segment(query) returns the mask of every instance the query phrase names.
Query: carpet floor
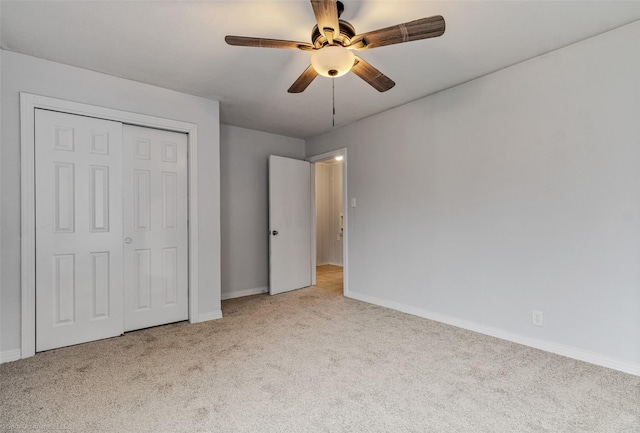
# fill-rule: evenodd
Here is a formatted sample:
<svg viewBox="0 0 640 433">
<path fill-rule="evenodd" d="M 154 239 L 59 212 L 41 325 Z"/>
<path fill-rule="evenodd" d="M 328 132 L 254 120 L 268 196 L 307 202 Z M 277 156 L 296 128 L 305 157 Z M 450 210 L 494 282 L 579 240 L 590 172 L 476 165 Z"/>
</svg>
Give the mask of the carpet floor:
<svg viewBox="0 0 640 433">
<path fill-rule="evenodd" d="M 258 295 L 223 302 L 224 319 L 191 325 L 185 322 L 128 333 L 120 337 L 50 351 L 0 366 L 0 431 L 15 432 L 465 432 L 535 432 L 582 433 L 591 432 L 640 433 L 640 378 L 350 299 L 317 286 L 276 296 Z"/>
</svg>

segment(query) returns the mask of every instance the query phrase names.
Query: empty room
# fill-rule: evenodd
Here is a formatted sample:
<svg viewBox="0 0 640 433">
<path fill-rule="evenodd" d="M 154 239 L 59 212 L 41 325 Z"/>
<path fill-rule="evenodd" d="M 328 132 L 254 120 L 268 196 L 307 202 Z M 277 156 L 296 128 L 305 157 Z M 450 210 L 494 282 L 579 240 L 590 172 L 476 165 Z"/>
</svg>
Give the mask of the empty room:
<svg viewBox="0 0 640 433">
<path fill-rule="evenodd" d="M 0 1 L 0 432 L 467 432 L 636 433 L 640 431 L 640 1 L 223 0 Z"/>
</svg>

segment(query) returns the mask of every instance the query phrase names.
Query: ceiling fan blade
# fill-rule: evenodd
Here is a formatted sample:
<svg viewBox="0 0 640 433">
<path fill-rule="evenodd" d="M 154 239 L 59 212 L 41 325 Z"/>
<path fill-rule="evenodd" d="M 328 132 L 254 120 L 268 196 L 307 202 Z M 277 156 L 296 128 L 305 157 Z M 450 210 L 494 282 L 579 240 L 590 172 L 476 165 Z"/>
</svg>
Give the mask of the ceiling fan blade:
<svg viewBox="0 0 640 433">
<path fill-rule="evenodd" d="M 311 64 L 298 78 L 292 85 L 288 90 L 289 93 L 300 93 L 304 91 L 312 81 L 316 78 L 318 74 Z"/>
<path fill-rule="evenodd" d="M 227 44 L 237 46 L 239 46 L 269 48 L 292 49 L 308 50 L 309 51 L 314 49 L 313 45 L 307 43 L 273 39 L 249 37 L 237 36 L 226 36 L 225 40 Z"/>
<path fill-rule="evenodd" d="M 337 35 L 340 33 L 338 13 L 338 9 L 336 0 L 311 0 L 311 2 L 318 25 L 318 28 L 322 34 L 328 39 L 330 44 L 333 43 L 333 35 Z"/>
<path fill-rule="evenodd" d="M 445 31 L 445 21 L 442 16 L 438 15 L 385 28 L 355 36 L 352 40 L 350 47 L 360 50 L 395 44 L 417 40 L 441 36 Z"/>
<path fill-rule="evenodd" d="M 394 87 L 396 83 L 388 77 L 364 60 L 356 56 L 356 59 L 354 65 L 351 70 L 353 72 L 373 87 L 380 92 L 384 92 Z"/>
</svg>

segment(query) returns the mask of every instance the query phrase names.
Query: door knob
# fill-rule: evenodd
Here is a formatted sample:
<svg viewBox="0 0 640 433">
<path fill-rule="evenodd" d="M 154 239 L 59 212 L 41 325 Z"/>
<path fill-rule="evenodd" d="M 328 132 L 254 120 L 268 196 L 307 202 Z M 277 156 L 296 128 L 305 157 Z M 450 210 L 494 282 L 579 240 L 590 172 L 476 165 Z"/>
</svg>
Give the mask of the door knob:
<svg viewBox="0 0 640 433">
<path fill-rule="evenodd" d="M 278 231 L 277 230 L 273 230 L 272 233 L 273 236 L 278 235 Z"/>
<path fill-rule="evenodd" d="M 132 243 L 132 238 L 130 237 L 126 237 L 124 241 L 125 241 L 126 244 L 128 244 Z"/>
</svg>

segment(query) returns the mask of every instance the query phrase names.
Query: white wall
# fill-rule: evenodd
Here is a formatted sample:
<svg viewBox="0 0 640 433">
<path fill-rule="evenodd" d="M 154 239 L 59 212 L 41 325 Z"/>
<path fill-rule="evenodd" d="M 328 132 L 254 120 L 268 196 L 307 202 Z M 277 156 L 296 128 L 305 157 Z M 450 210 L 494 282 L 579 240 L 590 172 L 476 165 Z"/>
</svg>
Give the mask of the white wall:
<svg viewBox="0 0 640 433">
<path fill-rule="evenodd" d="M 349 195 L 357 199 L 357 209 L 349 208 L 349 285 L 352 296 L 626 371 L 640 373 L 640 21 L 621 28 L 344 127 L 336 131 L 307 140 L 307 156 L 346 146 L 349 154 Z M 544 327 L 531 326 L 531 309 L 544 311 Z"/>
<path fill-rule="evenodd" d="M 268 229 L 268 155 L 274 155 L 304 160 L 305 145 L 303 140 L 221 124 L 220 154 L 221 170 L 221 226 L 222 248 L 222 298 L 225 299 L 259 293 L 268 290 L 269 279 L 268 270 Z"/>
<path fill-rule="evenodd" d="M 343 211 L 342 162 L 316 163 L 316 260 L 316 265 L 323 265 L 328 264 L 342 266 L 343 260 L 343 240 L 340 229 L 340 215 Z"/>
<path fill-rule="evenodd" d="M 0 311 L 0 355 L 20 350 L 20 139 L 19 92 L 24 92 L 182 121 L 196 123 L 198 127 L 198 146 L 199 274 L 199 314 L 201 318 L 213 317 L 220 312 L 220 216 L 219 131 L 219 102 L 209 100 L 119 78 L 2 50 L 1 54 L 1 153 L 1 205 L 0 244 L 1 250 Z"/>
</svg>

